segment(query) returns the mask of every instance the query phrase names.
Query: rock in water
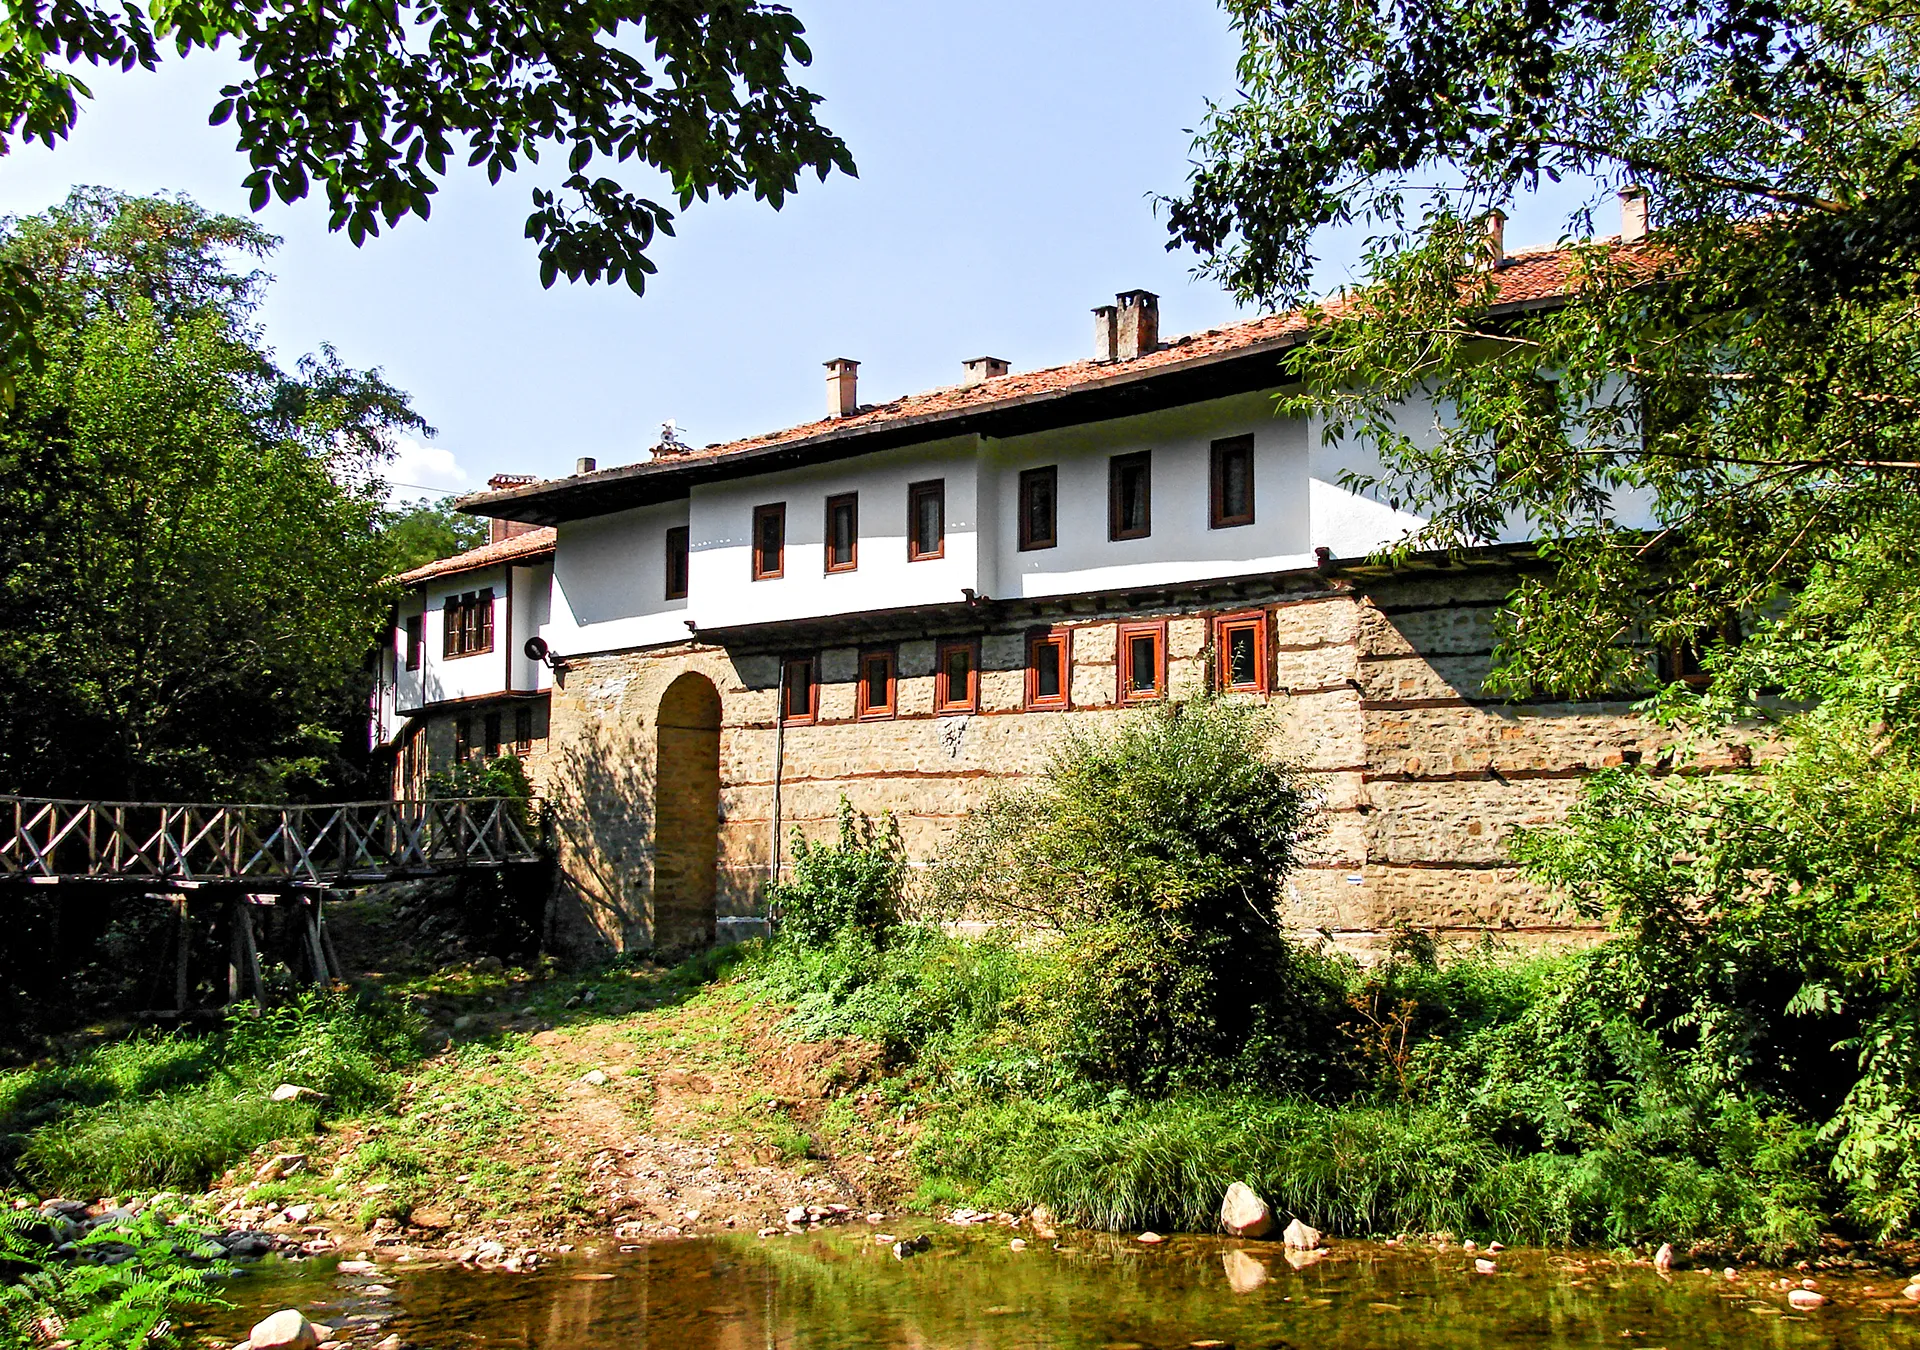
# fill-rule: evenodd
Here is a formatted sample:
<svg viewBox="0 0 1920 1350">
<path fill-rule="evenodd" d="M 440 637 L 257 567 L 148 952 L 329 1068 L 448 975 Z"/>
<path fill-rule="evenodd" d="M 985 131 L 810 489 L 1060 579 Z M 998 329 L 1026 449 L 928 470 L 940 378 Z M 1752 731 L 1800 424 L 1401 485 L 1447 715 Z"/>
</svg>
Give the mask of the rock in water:
<svg viewBox="0 0 1920 1350">
<path fill-rule="evenodd" d="M 1264 1285 L 1268 1279 L 1268 1268 L 1260 1261 L 1245 1251 L 1236 1250 L 1223 1253 L 1223 1264 L 1230 1289 L 1237 1294 L 1249 1293 Z"/>
<path fill-rule="evenodd" d="M 1296 1219 L 1290 1221 L 1283 1233 L 1284 1244 L 1289 1248 L 1296 1250 L 1315 1250 L 1322 1244 L 1322 1233 Z"/>
<path fill-rule="evenodd" d="M 1273 1216 L 1267 1203 L 1245 1183 L 1235 1181 L 1227 1190 L 1221 1206 L 1221 1223 L 1227 1234 L 1238 1237 L 1259 1238 L 1266 1236 L 1273 1226 Z"/>
<path fill-rule="evenodd" d="M 253 1350 L 316 1350 L 320 1340 L 314 1327 L 297 1309 L 282 1309 L 252 1327 L 247 1343 Z"/>
<path fill-rule="evenodd" d="M 1665 1273 L 1671 1270 L 1673 1263 L 1673 1251 L 1671 1244 L 1663 1243 L 1655 1253 L 1652 1264 L 1656 1271 Z"/>
<path fill-rule="evenodd" d="M 1798 1309 L 1809 1309 L 1821 1307 L 1827 1300 L 1825 1296 L 1813 1290 L 1801 1288 L 1789 1291 L 1788 1298 L 1790 1305 Z"/>
<path fill-rule="evenodd" d="M 1906 1286 L 1902 1292 L 1904 1297 L 1913 1301 L 1920 1301 L 1920 1280 Z"/>
<path fill-rule="evenodd" d="M 1475 1269 L 1477 1273 L 1486 1275 L 1495 1273 L 1497 1268 L 1496 1262 L 1488 1258 L 1475 1258 Z"/>
</svg>

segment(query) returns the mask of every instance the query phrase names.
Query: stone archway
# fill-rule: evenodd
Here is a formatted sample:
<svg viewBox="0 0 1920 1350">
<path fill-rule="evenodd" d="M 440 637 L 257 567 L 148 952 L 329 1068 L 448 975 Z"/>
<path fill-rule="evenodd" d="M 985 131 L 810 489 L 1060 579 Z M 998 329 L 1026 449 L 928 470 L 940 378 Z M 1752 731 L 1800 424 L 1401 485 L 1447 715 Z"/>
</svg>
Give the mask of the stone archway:
<svg viewBox="0 0 1920 1350">
<path fill-rule="evenodd" d="M 670 950 L 710 945 L 715 939 L 720 770 L 719 761 L 721 701 L 713 682 L 699 673 L 680 674 L 663 695 L 657 718 L 657 735 L 652 912 L 652 936 L 655 949 Z"/>
</svg>

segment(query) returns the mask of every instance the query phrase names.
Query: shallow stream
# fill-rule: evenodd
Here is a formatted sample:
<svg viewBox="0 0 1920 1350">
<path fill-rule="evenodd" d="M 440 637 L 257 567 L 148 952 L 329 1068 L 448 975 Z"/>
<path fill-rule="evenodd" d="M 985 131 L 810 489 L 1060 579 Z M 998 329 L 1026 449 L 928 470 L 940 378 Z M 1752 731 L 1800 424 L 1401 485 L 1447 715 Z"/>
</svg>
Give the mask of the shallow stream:
<svg viewBox="0 0 1920 1350">
<path fill-rule="evenodd" d="M 1071 1347 L 1089 1350 L 1173 1350 L 1207 1342 L 1301 1350 L 1391 1350 L 1395 1347 L 1607 1347 L 1611 1350 L 1691 1350 L 1695 1347 L 1905 1347 L 1920 1344 L 1920 1306 L 1900 1296 L 1905 1279 L 1876 1273 L 1815 1278 L 1827 1304 L 1807 1311 L 1790 1306 L 1780 1272 L 1675 1271 L 1670 1275 L 1589 1253 L 1503 1251 L 1492 1274 L 1477 1273 L 1472 1251 L 1340 1242 L 1321 1260 L 1295 1268 L 1279 1245 L 1187 1236 L 1149 1247 L 1122 1237 L 1085 1234 L 1011 1251 L 1006 1230 L 936 1230 L 930 1251 L 902 1259 L 860 1226 L 770 1239 L 724 1237 L 663 1243 L 624 1253 L 574 1254 L 528 1274 L 380 1261 L 376 1274 L 343 1274 L 329 1261 L 268 1263 L 225 1287 L 238 1306 L 209 1319 L 208 1329 L 231 1344 L 265 1313 L 290 1305 L 366 1345 L 392 1331 L 423 1350 L 606 1350 L 770 1350 L 774 1347 L 972 1347 L 984 1350 Z"/>
</svg>

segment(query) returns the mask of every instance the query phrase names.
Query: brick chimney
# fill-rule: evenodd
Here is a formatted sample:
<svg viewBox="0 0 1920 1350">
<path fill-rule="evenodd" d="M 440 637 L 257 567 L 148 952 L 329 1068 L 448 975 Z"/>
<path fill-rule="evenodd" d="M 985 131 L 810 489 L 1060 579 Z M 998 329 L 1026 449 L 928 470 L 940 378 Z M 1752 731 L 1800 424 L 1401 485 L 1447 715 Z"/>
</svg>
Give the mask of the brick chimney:
<svg viewBox="0 0 1920 1350">
<path fill-rule="evenodd" d="M 1095 345 L 1094 360 L 1098 362 L 1112 361 L 1116 358 L 1118 333 L 1117 306 L 1105 305 L 1093 309 Z"/>
<path fill-rule="evenodd" d="M 496 518 L 489 518 L 489 544 L 496 544 L 532 531 L 539 527 L 527 523 Z M 488 490 L 496 492 L 529 485 L 537 481 L 536 475 L 527 474 L 496 474 L 489 478 L 487 484 Z"/>
<path fill-rule="evenodd" d="M 1503 210 L 1496 208 L 1487 213 L 1483 219 L 1483 265 L 1490 268 L 1499 266 L 1505 260 L 1504 231 L 1507 215 Z"/>
<path fill-rule="evenodd" d="M 964 388 L 983 383 L 988 380 L 1009 374 L 1011 364 L 1003 359 L 989 356 L 969 359 L 963 362 L 963 375 L 961 383 Z"/>
<path fill-rule="evenodd" d="M 1621 188 L 1618 195 L 1621 215 L 1620 239 L 1622 243 L 1637 243 L 1646 237 L 1649 227 L 1649 212 L 1648 195 L 1645 189 L 1637 185 L 1628 185 Z"/>
<path fill-rule="evenodd" d="M 1155 351 L 1159 345 L 1158 296 L 1145 290 L 1132 290 L 1116 295 L 1116 356 L 1124 361 Z"/>
<path fill-rule="evenodd" d="M 857 377 L 859 362 L 848 358 L 836 358 L 826 362 L 828 402 L 828 417 L 841 418 L 853 416 L 858 410 Z"/>
</svg>

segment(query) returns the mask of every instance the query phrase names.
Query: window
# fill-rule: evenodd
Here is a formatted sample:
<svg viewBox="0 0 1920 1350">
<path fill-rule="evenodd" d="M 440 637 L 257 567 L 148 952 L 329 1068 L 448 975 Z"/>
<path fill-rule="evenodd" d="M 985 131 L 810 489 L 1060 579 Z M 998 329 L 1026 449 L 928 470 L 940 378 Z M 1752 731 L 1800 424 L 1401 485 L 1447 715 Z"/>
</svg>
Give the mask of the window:
<svg viewBox="0 0 1920 1350">
<path fill-rule="evenodd" d="M 424 615 L 411 615 L 406 618 L 404 629 L 404 652 L 405 670 L 418 670 L 421 666 L 424 637 Z"/>
<path fill-rule="evenodd" d="M 1269 687 L 1266 634 L 1267 626 L 1264 612 L 1220 617 L 1215 622 L 1215 639 L 1216 681 L 1220 689 L 1265 694 Z"/>
<path fill-rule="evenodd" d="M 502 740 L 502 714 L 496 711 L 485 714 L 483 721 L 484 733 L 485 754 L 488 759 L 496 758 L 501 754 Z"/>
<path fill-rule="evenodd" d="M 978 644 L 972 640 L 948 640 L 940 643 L 937 650 L 934 713 L 944 715 L 974 712 L 978 705 Z"/>
<path fill-rule="evenodd" d="M 684 599 L 688 596 L 688 581 L 690 534 L 687 525 L 668 528 L 665 534 L 665 587 L 664 598 L 669 600 Z"/>
<path fill-rule="evenodd" d="M 855 570 L 857 562 L 858 507 L 856 494 L 844 494 L 827 498 L 826 504 L 826 547 L 825 570 L 830 573 Z"/>
<path fill-rule="evenodd" d="M 443 613 L 443 654 L 450 658 L 485 653 L 493 649 L 493 622 L 494 592 L 490 587 L 476 592 L 446 597 Z"/>
<path fill-rule="evenodd" d="M 1055 547 L 1057 542 L 1057 466 L 1025 470 L 1019 476 L 1019 505 L 1018 546 L 1021 551 Z"/>
<path fill-rule="evenodd" d="M 1150 531 L 1150 452 L 1140 452 L 1110 458 L 1110 539 L 1117 541 L 1147 537 Z"/>
<path fill-rule="evenodd" d="M 1156 699 L 1164 696 L 1166 685 L 1165 656 L 1166 626 L 1163 622 L 1119 625 L 1117 634 L 1118 652 L 1119 701 L 1126 702 Z"/>
<path fill-rule="evenodd" d="M 753 580 L 780 578 L 784 571 L 785 503 L 756 506 L 753 518 L 752 573 Z"/>
<path fill-rule="evenodd" d="M 533 709 L 528 706 L 520 706 L 515 713 L 514 736 L 514 750 L 517 755 L 528 755 L 533 748 L 534 730 L 534 718 Z"/>
<path fill-rule="evenodd" d="M 783 694 L 781 704 L 781 720 L 790 723 L 810 723 L 815 719 L 817 707 L 816 663 L 813 657 L 805 656 L 787 659 L 783 666 Z"/>
<path fill-rule="evenodd" d="M 944 557 L 944 479 L 910 484 L 908 491 L 908 559 L 913 562 Z"/>
<path fill-rule="evenodd" d="M 1069 706 L 1069 637 L 1067 629 L 1037 631 L 1029 635 L 1027 644 L 1026 707 L 1030 710 L 1063 709 Z"/>
<path fill-rule="evenodd" d="M 468 761 L 473 749 L 472 740 L 472 723 L 470 717 L 459 717 L 454 724 L 454 739 L 455 759 L 458 764 Z"/>
<path fill-rule="evenodd" d="M 861 718 L 884 718 L 894 716 L 896 711 L 896 674 L 895 657 L 892 651 L 868 651 L 861 656 L 857 695 L 857 715 Z"/>
<path fill-rule="evenodd" d="M 1246 435 L 1212 442 L 1210 472 L 1210 527 L 1216 529 L 1254 524 L 1253 469 L 1253 436 Z"/>
</svg>

